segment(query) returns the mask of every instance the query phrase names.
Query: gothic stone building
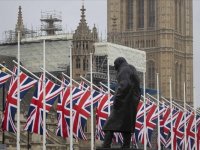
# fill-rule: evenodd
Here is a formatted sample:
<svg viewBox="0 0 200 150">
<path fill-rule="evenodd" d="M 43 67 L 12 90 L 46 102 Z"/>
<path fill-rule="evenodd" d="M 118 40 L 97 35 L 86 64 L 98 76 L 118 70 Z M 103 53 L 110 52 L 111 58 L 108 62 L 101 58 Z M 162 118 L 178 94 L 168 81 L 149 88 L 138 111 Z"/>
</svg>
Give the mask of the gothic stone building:
<svg viewBox="0 0 200 150">
<path fill-rule="evenodd" d="M 155 89 L 156 87 L 156 73 L 159 73 L 161 95 L 169 99 L 169 79 L 172 78 L 172 95 L 174 100 L 183 100 L 184 81 L 186 85 L 186 102 L 193 102 L 193 46 L 192 41 L 193 39 L 192 0 L 107 0 L 107 19 L 108 37 L 108 41 L 131 47 L 145 51 L 147 55 L 147 66 L 146 75 L 147 87 Z"/>
<path fill-rule="evenodd" d="M 90 53 L 94 53 L 94 45 L 93 47 L 94 42 L 97 42 L 98 40 L 97 28 L 94 26 L 91 32 L 86 22 L 85 15 L 85 10 L 86 10 L 82 4 L 81 13 L 81 18 L 78 26 L 73 35 L 73 39 L 72 56 L 73 75 L 73 79 L 74 79 L 78 81 L 80 80 L 80 75 L 84 75 L 88 72 L 90 71 Z M 93 62 L 95 62 L 94 60 Z M 93 57 L 94 59 L 94 56 Z"/>
</svg>

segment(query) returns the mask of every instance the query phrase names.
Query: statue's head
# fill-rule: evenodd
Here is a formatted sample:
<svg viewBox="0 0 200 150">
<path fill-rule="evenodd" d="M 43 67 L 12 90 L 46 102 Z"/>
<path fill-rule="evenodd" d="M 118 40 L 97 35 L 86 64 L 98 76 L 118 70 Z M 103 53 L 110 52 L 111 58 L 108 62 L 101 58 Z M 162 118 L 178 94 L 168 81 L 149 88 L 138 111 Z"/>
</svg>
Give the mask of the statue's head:
<svg viewBox="0 0 200 150">
<path fill-rule="evenodd" d="M 126 59 L 122 57 L 117 57 L 119 58 L 115 59 L 114 64 L 115 70 L 118 70 L 122 65 L 127 64 L 127 63 Z"/>
</svg>

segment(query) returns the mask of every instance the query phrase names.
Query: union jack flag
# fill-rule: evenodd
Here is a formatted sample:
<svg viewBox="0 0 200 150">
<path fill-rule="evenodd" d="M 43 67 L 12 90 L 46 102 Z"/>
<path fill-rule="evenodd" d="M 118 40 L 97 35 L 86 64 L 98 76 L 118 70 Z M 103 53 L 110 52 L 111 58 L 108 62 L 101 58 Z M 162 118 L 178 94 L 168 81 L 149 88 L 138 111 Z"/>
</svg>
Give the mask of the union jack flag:
<svg viewBox="0 0 200 150">
<path fill-rule="evenodd" d="M 165 122 L 164 127 L 164 134 L 166 135 L 165 139 L 166 143 L 165 147 L 171 149 L 171 137 L 172 139 L 171 134 L 171 121 L 172 119 L 172 127 L 174 132 L 174 128 L 173 127 L 175 126 L 175 122 L 179 113 L 179 108 L 178 110 L 175 106 L 173 109 L 172 107 L 172 117 L 171 119 L 171 115 L 169 117 L 167 121 Z M 169 113 L 171 114 L 171 112 Z"/>
<path fill-rule="evenodd" d="M 0 89 L 1 87 L 11 76 L 12 75 L 6 74 L 8 73 L 2 72 L 0 69 Z"/>
<path fill-rule="evenodd" d="M 2 120 L 2 129 L 7 131 L 16 133 L 16 128 L 14 123 L 15 115 L 17 108 L 17 100 L 18 91 L 17 93 L 18 83 L 18 78 L 14 75 L 12 75 L 10 84 L 6 99 L 6 104 Z M 21 100 L 30 88 L 34 86 L 34 85 L 37 81 L 31 78 L 24 73 L 22 72 L 21 71 L 19 76 L 20 78 L 20 100 Z M 17 72 L 17 67 L 14 67 L 13 72 L 15 75 Z"/>
<path fill-rule="evenodd" d="M 90 86 L 86 83 L 83 81 L 82 80 L 78 87 L 79 89 L 84 90 L 88 89 Z"/>
<path fill-rule="evenodd" d="M 180 117 L 182 118 L 180 122 L 178 126 L 174 128 L 174 134 L 175 132 L 174 136 L 175 134 L 174 138 L 177 140 L 175 141 L 174 139 L 174 144 L 176 149 L 180 150 L 185 149 L 183 148 L 187 145 L 186 144 L 184 140 L 185 124 L 186 126 L 189 120 L 190 112 L 186 111 L 188 112 L 180 112 L 178 117 L 177 118 L 177 122 L 180 118 Z M 182 113 L 182 117 L 181 116 Z M 175 143 L 176 142 L 178 143 Z"/>
<path fill-rule="evenodd" d="M 197 150 L 200 150 L 200 115 L 197 115 L 196 119 L 197 121 L 197 134 L 196 132 L 197 136 Z"/>
<path fill-rule="evenodd" d="M 157 110 L 157 105 L 155 103 L 149 102 L 150 103 L 146 106 L 148 107 L 152 106 L 151 107 L 147 113 L 146 118 L 146 135 L 147 143 L 149 147 L 153 147 L 151 145 L 151 136 L 156 126 L 158 114 L 156 113 L 158 113 Z M 142 135 L 140 140 L 141 140 L 144 145 L 144 135 Z M 144 126 L 142 129 L 144 133 Z"/>
<path fill-rule="evenodd" d="M 43 82 L 44 80 L 42 75 L 40 78 L 40 79 L 37 84 L 34 95 L 33 95 L 29 109 L 28 116 L 24 129 L 31 132 L 39 134 L 43 134 L 43 91 Z M 60 93 L 62 90 L 64 88 L 54 83 L 48 79 L 46 79 L 45 82 L 45 95 L 46 111 L 45 109 L 46 115 L 50 110 L 57 97 Z"/>
<path fill-rule="evenodd" d="M 194 116 L 195 118 L 194 113 L 191 113 L 189 117 L 189 119 L 186 130 L 186 133 L 187 137 L 186 135 L 187 139 L 187 147 L 186 148 L 190 150 L 194 149 L 195 143 L 195 130 L 194 126 L 195 128 Z"/>
<path fill-rule="evenodd" d="M 165 106 L 164 105 L 165 110 L 161 116 L 160 117 L 160 136 L 161 140 L 160 138 L 162 145 L 164 145 L 165 146 L 167 142 L 166 140 L 167 138 L 166 132 L 165 134 L 164 130 L 164 126 L 167 121 L 170 117 L 170 108 Z"/>
<path fill-rule="evenodd" d="M 58 125 L 56 133 L 56 135 L 64 137 L 64 138 L 69 137 L 69 130 L 70 114 L 70 87 L 67 87 L 62 84 L 63 85 L 61 86 L 66 88 L 61 92 L 60 97 L 59 101 L 58 99 L 57 110 L 57 115 Z M 80 98 L 80 97 L 83 93 L 83 91 L 75 87 L 73 87 L 72 92 L 72 101 L 74 101 Z M 66 80 L 64 79 L 63 78 L 63 82 L 67 84 Z"/>
<path fill-rule="evenodd" d="M 108 109 L 109 105 L 108 100 L 108 94 L 104 94 L 99 102 L 96 112 L 96 139 L 103 140 L 104 138 L 104 132 L 102 131 L 103 125 L 104 127 L 105 122 L 107 119 L 109 114 L 108 113 Z M 111 104 L 110 108 L 113 104 L 113 95 L 110 95 L 110 106 Z"/>
<path fill-rule="evenodd" d="M 178 112 L 178 114 L 174 123 L 173 130 L 174 134 L 173 143 L 173 149 L 176 150 L 180 148 L 180 140 L 182 140 L 184 135 L 184 132 L 182 131 L 184 128 L 184 122 L 183 124 L 184 120 L 184 115 L 183 111 L 179 109 Z"/>
<path fill-rule="evenodd" d="M 134 131 L 135 135 L 135 140 L 137 144 L 138 142 L 139 141 L 143 141 L 144 137 L 144 110 L 145 112 L 144 108 L 144 104 L 141 100 L 138 105 L 137 112 L 136 122 L 135 127 L 135 133 Z M 146 103 L 145 105 L 146 107 L 146 117 L 147 115 L 150 110 L 152 106 Z"/>
<path fill-rule="evenodd" d="M 91 92 L 89 90 L 85 90 L 83 95 L 77 100 L 73 107 L 73 125 L 73 132 L 78 138 L 86 140 L 86 137 L 83 131 L 84 128 L 86 124 L 88 116 L 89 118 L 90 116 L 91 106 L 92 102 L 94 106 L 97 106 L 100 99 L 102 95 L 102 94 L 94 90 L 92 92 L 92 100 L 91 97 Z"/>
</svg>

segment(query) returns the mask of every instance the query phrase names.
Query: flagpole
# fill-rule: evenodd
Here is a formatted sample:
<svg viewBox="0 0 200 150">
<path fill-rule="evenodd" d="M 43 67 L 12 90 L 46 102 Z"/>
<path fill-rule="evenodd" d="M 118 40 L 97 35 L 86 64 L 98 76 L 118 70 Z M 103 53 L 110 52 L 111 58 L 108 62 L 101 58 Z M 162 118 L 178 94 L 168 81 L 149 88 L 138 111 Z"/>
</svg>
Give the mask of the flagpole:
<svg viewBox="0 0 200 150">
<path fill-rule="evenodd" d="M 17 69 L 18 67 L 17 74 L 17 150 L 20 150 L 20 65 L 19 67 L 20 61 L 20 31 L 18 31 L 18 58 L 17 56 L 18 60 L 18 65 Z"/>
<path fill-rule="evenodd" d="M 5 84 L 4 82 L 2 89 L 3 87 L 2 91 L 3 89 L 2 94 L 3 98 L 2 96 L 3 99 L 2 100 L 2 105 L 3 109 L 2 110 L 2 115 L 4 113 L 5 107 Z M 5 134 L 3 129 L 2 131 L 2 144 L 6 143 L 5 142 L 5 135 L 4 137 Z M 2 69 L 3 72 L 4 68 L 4 66 Z M 4 63 L 4 65 L 5 65 L 5 64 Z"/>
<path fill-rule="evenodd" d="M 46 86 L 45 82 L 46 78 L 45 67 L 46 69 L 46 65 L 45 56 L 46 58 L 45 53 L 45 47 L 46 49 L 45 44 L 45 40 L 43 40 L 43 69 L 44 67 L 43 76 L 43 150 L 46 150 L 46 102 L 45 97 L 46 93 L 46 89 L 45 84 Z"/>
<path fill-rule="evenodd" d="M 27 69 L 19 64 L 20 68 L 24 69 L 24 70 L 34 77 L 38 80 L 40 80 L 40 78 Z M 14 63 L 18 65 L 18 64 L 14 59 L 13 61 Z M 12 73 L 12 74 L 16 75 L 13 73 Z M 42 80 L 41 79 L 41 81 L 42 81 Z"/>
<path fill-rule="evenodd" d="M 93 118 L 94 120 L 93 115 L 93 97 L 92 93 L 93 89 L 93 81 L 92 76 L 93 78 L 92 73 L 93 73 L 92 70 L 92 53 L 90 53 L 90 76 L 91 86 L 90 84 L 91 88 L 91 96 L 90 94 L 91 98 L 90 101 L 91 99 L 91 150 L 94 150 L 94 121 Z"/>
<path fill-rule="evenodd" d="M 7 71 L 13 75 L 15 76 L 17 75 L 10 70 L 4 65 L 0 64 L 0 66 L 6 69 L 6 71 Z"/>
<path fill-rule="evenodd" d="M 158 113 L 158 150 L 162 149 L 161 148 L 160 139 L 160 106 L 159 108 L 160 104 L 160 101 L 159 96 L 160 98 L 159 91 L 159 75 L 157 72 L 157 99 Z"/>
<path fill-rule="evenodd" d="M 85 90 L 87 90 L 87 88 L 86 88 L 82 85 L 73 79 L 72 80 L 73 82 L 80 86 Z M 62 72 L 63 73 L 61 74 L 69 79 L 71 78 L 69 76 Z M 81 77 L 81 76 L 80 75 L 80 77 Z M 85 80 L 86 80 L 86 79 L 85 78 Z M 90 82 L 89 81 L 89 83 L 90 83 Z"/>
<path fill-rule="evenodd" d="M 185 81 L 184 84 L 184 94 L 183 92 L 184 96 L 184 113 L 185 111 L 184 116 L 184 121 L 185 119 L 184 124 L 184 138 L 185 148 L 183 149 L 187 150 L 187 139 L 186 135 L 187 137 L 186 130 L 186 93 L 185 89 L 186 91 L 185 85 Z"/>
<path fill-rule="evenodd" d="M 197 127 L 197 109 L 195 100 L 193 100 L 194 114 L 194 120 L 195 130 L 194 134 L 195 132 L 195 149 L 197 149 L 198 140 L 197 142 L 198 139 L 197 136 L 198 132 Z M 194 91 L 195 91 L 195 90 L 194 89 Z"/>
<path fill-rule="evenodd" d="M 194 131 L 195 135 L 195 148 L 197 148 L 197 143 L 198 145 L 197 139 L 198 141 L 197 136 L 197 118 L 196 109 L 194 109 L 194 119 L 195 129 L 195 133 Z M 194 106 L 194 108 L 195 108 L 195 107 Z"/>
<path fill-rule="evenodd" d="M 173 104 L 172 101 L 172 89 L 171 80 L 171 76 L 170 79 L 170 104 L 171 114 L 170 112 L 171 118 L 171 150 L 175 149 L 173 147 L 173 135 L 174 137 L 173 130 L 173 112 L 172 107 L 173 109 L 172 104 Z"/>
<path fill-rule="evenodd" d="M 109 57 L 107 57 L 107 70 L 108 74 L 107 72 L 108 80 L 108 114 L 110 114 L 110 77 L 109 64 Z"/>
<path fill-rule="evenodd" d="M 72 112 L 73 114 L 72 110 L 73 108 L 72 99 L 72 48 L 70 45 L 70 150 L 73 150 L 73 119 Z"/>
<path fill-rule="evenodd" d="M 108 89 L 108 86 L 107 86 L 101 82 L 100 83 L 101 85 Z M 110 88 L 110 92 L 116 93 L 115 92 L 115 91 L 111 89 Z"/>
<path fill-rule="evenodd" d="M 84 78 L 85 77 L 80 76 L 80 78 L 91 84 L 92 83 L 91 82 Z M 94 87 L 98 89 L 100 92 L 101 89 L 97 86 L 94 84 L 92 84 L 93 86 Z M 102 93 L 107 93 L 104 91 L 102 91 Z M 86 89 L 86 88 L 85 87 L 85 89 Z"/>
<path fill-rule="evenodd" d="M 146 89 L 145 76 L 145 72 L 143 72 L 143 87 L 144 101 L 144 150 L 147 150 L 147 145 L 146 132 L 147 134 L 146 129 L 146 94 L 145 87 Z"/>
</svg>

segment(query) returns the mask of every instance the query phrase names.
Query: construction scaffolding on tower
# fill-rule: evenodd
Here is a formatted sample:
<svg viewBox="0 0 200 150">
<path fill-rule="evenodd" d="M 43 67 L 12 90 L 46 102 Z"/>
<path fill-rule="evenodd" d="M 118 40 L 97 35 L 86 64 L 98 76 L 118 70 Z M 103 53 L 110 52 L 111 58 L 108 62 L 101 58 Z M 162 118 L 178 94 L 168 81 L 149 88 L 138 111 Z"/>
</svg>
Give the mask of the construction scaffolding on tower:
<svg viewBox="0 0 200 150">
<path fill-rule="evenodd" d="M 45 33 L 45 35 L 55 35 L 56 33 L 57 32 L 62 31 L 62 27 L 61 23 L 62 21 L 61 12 L 55 11 L 56 10 L 52 11 L 49 11 L 41 12 L 41 19 L 40 19 L 42 24 L 41 25 L 41 31 L 44 31 Z"/>
</svg>

